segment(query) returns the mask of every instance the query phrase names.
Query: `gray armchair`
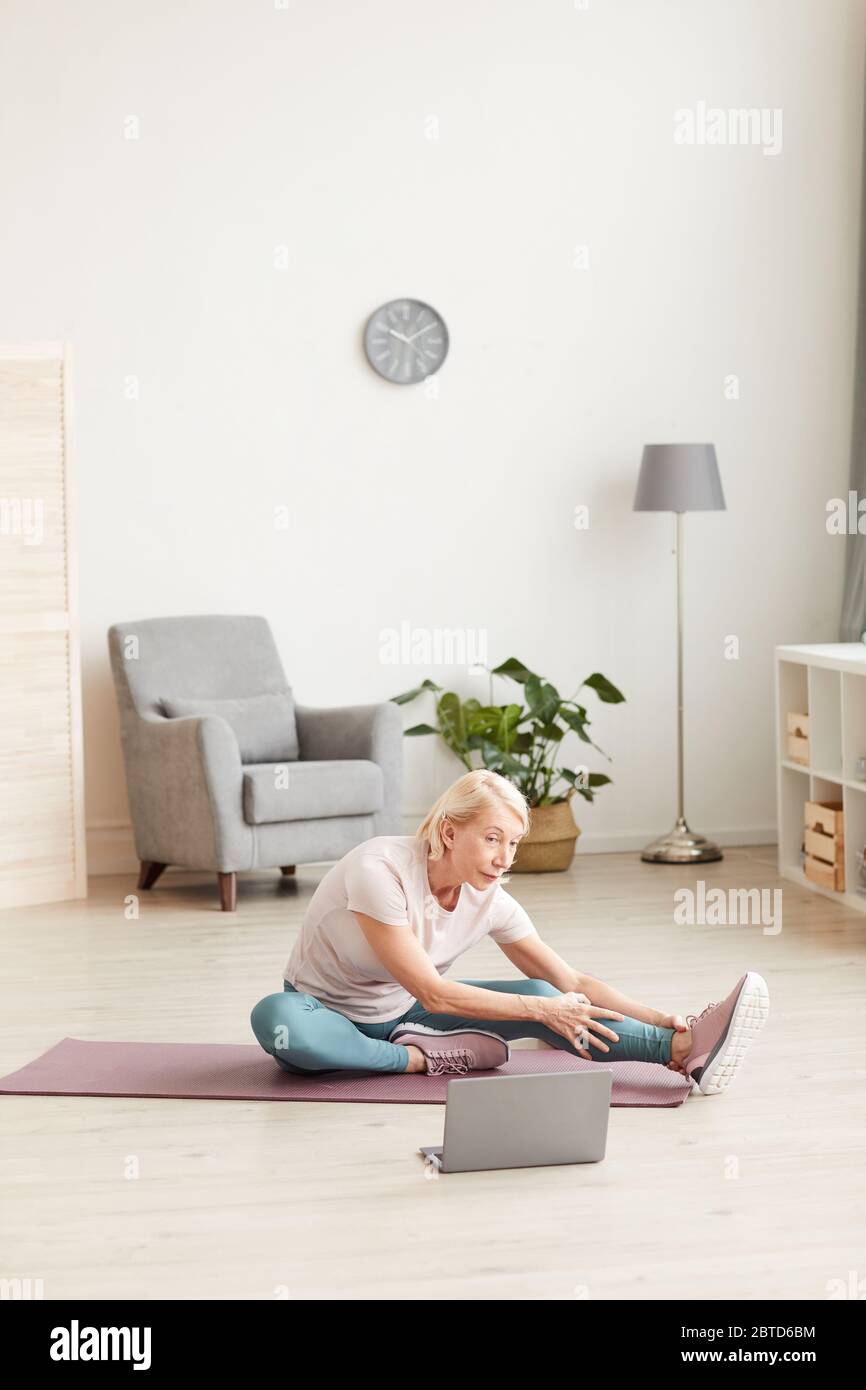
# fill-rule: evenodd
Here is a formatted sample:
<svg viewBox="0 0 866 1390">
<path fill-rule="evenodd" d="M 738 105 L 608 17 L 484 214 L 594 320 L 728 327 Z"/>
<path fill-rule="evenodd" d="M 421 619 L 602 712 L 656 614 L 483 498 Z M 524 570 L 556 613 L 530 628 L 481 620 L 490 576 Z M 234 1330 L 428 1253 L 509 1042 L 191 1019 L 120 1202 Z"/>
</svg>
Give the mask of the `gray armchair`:
<svg viewBox="0 0 866 1390">
<path fill-rule="evenodd" d="M 149 890 L 168 865 L 217 872 L 222 910 L 235 911 L 238 871 L 273 867 L 291 875 L 298 863 L 336 859 L 373 835 L 399 833 L 403 718 L 392 702 L 332 708 L 295 706 L 269 625 L 264 616 L 171 616 L 112 625 L 108 632 L 110 660 L 119 707 L 122 745 L 136 853 L 140 861 L 139 890 Z M 295 744 L 277 761 L 244 760 L 238 727 L 220 714 L 212 712 L 169 718 L 162 701 L 207 703 L 271 696 L 294 723 Z"/>
</svg>

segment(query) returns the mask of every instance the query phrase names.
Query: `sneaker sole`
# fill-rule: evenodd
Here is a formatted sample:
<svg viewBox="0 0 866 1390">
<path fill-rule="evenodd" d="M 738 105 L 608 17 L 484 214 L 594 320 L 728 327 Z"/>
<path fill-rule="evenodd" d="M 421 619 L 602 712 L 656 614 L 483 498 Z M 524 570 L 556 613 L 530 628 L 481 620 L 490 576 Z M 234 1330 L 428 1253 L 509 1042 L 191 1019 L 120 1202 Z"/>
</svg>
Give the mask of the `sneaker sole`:
<svg viewBox="0 0 866 1390">
<path fill-rule="evenodd" d="M 446 1031 L 433 1028 L 428 1025 L 407 1025 L 397 1029 L 390 1035 L 388 1040 L 399 1044 L 401 1036 L 413 1033 L 445 1038 L 470 1033 L 490 1038 L 505 1048 L 506 1054 L 504 1062 L 496 1065 L 504 1065 L 510 1060 L 511 1048 L 507 1040 L 503 1039 L 499 1035 L 483 1029 L 465 1027 Z"/>
<path fill-rule="evenodd" d="M 396 1029 L 389 1037 L 389 1041 L 397 1041 L 400 1035 L 406 1033 L 417 1033 L 440 1037 L 446 1037 L 469 1032 L 491 1038 L 507 1047 L 509 1046 L 508 1042 L 499 1035 L 484 1029 L 473 1027 L 466 1027 L 448 1030 L 442 1030 L 433 1028 L 428 1025 L 414 1025 L 405 1025 Z"/>
<path fill-rule="evenodd" d="M 769 992 L 765 980 L 756 972 L 748 972 L 739 995 L 727 1029 L 703 1068 L 699 1080 L 693 1077 L 694 1083 L 703 1094 L 718 1094 L 727 1088 L 742 1062 L 750 1044 L 762 1029 L 769 1013 Z"/>
</svg>

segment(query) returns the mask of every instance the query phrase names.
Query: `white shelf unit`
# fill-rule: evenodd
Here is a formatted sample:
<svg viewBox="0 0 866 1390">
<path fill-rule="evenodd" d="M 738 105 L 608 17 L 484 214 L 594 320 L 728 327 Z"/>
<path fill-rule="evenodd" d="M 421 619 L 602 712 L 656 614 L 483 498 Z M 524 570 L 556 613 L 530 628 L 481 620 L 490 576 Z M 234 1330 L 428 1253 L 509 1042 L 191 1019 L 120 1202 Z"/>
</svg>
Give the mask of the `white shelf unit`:
<svg viewBox="0 0 866 1390">
<path fill-rule="evenodd" d="M 810 890 L 866 913 L 866 884 L 863 893 L 856 891 L 861 883 L 859 855 L 866 849 L 866 780 L 856 778 L 856 759 L 866 756 L 866 645 L 859 643 L 776 646 L 775 650 L 775 692 L 778 836 L 778 862 L 780 874 Z M 845 891 L 840 892 L 817 885 L 804 875 L 801 854 L 804 836 L 804 806 L 806 801 L 842 801 L 844 816 Z M 809 766 L 787 759 L 787 713 L 809 713 Z"/>
</svg>

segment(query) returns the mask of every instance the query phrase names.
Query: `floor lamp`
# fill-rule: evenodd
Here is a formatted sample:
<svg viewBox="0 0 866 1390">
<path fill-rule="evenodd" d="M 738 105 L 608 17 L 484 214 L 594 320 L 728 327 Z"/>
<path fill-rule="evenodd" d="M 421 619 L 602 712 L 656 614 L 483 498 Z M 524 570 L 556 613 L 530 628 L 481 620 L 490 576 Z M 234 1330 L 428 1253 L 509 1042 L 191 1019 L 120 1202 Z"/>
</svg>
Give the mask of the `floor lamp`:
<svg viewBox="0 0 866 1390">
<path fill-rule="evenodd" d="M 641 859 L 647 862 L 684 864 L 721 860 L 723 856 L 719 846 L 690 830 L 685 820 L 683 790 L 683 662 L 682 639 L 682 514 L 688 511 L 725 510 L 725 505 L 714 445 L 700 444 L 652 444 L 644 446 L 634 505 L 635 511 L 671 511 L 676 513 L 677 602 L 677 767 L 678 806 L 676 823 L 671 831 L 649 844 L 641 853 Z"/>
</svg>

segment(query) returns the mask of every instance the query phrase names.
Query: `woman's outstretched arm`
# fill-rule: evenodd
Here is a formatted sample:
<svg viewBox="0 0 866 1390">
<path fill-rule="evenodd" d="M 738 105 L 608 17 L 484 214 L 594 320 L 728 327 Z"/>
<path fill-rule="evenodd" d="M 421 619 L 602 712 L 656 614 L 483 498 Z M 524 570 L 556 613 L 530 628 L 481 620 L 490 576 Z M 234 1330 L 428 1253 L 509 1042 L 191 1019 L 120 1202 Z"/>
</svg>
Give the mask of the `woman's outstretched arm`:
<svg viewBox="0 0 866 1390">
<path fill-rule="evenodd" d="M 670 1015 L 634 1000 L 606 983 L 571 966 L 539 937 L 528 936 L 513 943 L 500 944 L 500 948 L 512 963 L 527 977 L 544 979 L 563 992 L 572 991 L 585 994 L 593 1005 L 609 1008 L 625 1015 L 656 1026 L 673 1027 Z"/>
<path fill-rule="evenodd" d="M 617 1010 L 635 1019 L 661 1027 L 672 1027 L 671 1018 L 669 1014 L 640 1003 L 613 987 L 594 977 L 583 974 L 582 990 L 588 997 L 592 1004 L 599 1005 Z"/>
</svg>

